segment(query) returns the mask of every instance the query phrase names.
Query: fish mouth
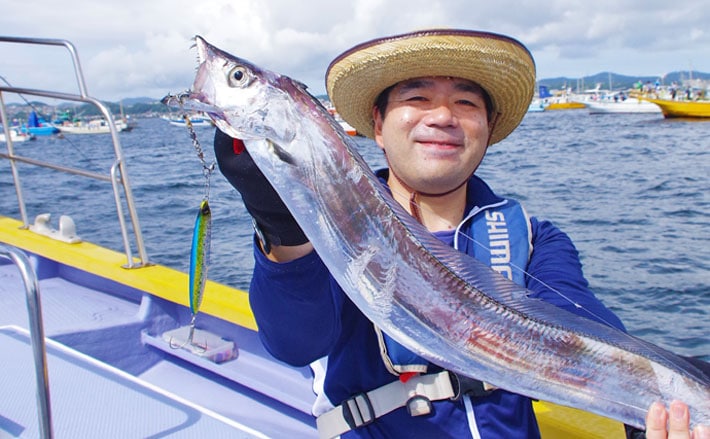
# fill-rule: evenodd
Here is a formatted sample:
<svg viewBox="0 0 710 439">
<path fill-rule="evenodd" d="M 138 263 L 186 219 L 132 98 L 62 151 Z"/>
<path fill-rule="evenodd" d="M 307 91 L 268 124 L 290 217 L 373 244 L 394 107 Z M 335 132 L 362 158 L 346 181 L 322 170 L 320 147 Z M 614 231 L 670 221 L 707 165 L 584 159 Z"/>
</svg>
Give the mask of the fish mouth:
<svg viewBox="0 0 710 439">
<path fill-rule="evenodd" d="M 210 45 L 205 39 L 198 35 L 193 38 L 194 43 L 192 47 L 196 48 L 198 64 L 197 73 L 191 90 L 175 95 L 170 94 L 164 97 L 161 102 L 166 105 L 171 107 L 209 113 L 215 113 L 219 112 L 219 108 L 210 103 L 209 95 L 203 89 L 209 75 L 205 65 L 218 54 L 214 53 L 217 49 Z"/>
<path fill-rule="evenodd" d="M 184 110 L 189 110 L 210 113 L 218 112 L 219 109 L 213 105 L 205 102 L 204 96 L 198 92 L 199 93 L 188 91 L 176 94 L 168 94 L 161 99 L 161 103 L 169 107 Z"/>
<path fill-rule="evenodd" d="M 205 42 L 207 41 L 199 35 L 195 35 L 193 39 L 194 43 L 195 49 L 196 47 L 198 64 L 202 64 L 208 58 L 207 53 L 209 49 L 209 43 Z"/>
<path fill-rule="evenodd" d="M 164 105 L 175 108 L 182 107 L 184 101 L 189 98 L 190 92 L 185 92 L 177 94 L 168 94 L 162 98 L 160 102 Z"/>
<path fill-rule="evenodd" d="M 207 97 L 200 89 L 204 80 L 202 71 L 199 67 L 205 64 L 210 58 L 211 45 L 205 39 L 198 35 L 193 38 L 194 43 L 193 46 L 197 50 L 198 72 L 191 90 L 175 94 L 169 94 L 161 99 L 161 103 L 170 107 L 185 110 L 184 109 L 209 113 L 217 112 L 218 108 L 209 103 Z"/>
</svg>

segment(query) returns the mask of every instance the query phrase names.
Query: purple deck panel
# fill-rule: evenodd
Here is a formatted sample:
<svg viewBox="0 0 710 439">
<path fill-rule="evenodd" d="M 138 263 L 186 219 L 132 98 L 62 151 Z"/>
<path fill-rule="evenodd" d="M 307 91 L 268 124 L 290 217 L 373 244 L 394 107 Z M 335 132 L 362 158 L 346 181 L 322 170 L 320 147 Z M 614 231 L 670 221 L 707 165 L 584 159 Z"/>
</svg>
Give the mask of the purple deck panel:
<svg viewBox="0 0 710 439">
<path fill-rule="evenodd" d="M 309 413 L 314 398 L 310 372 L 304 368 L 293 368 L 277 362 L 262 347 L 255 332 L 207 315 L 198 315 L 198 326 L 235 342 L 238 350 L 238 358 L 218 365 L 160 342 L 160 334 L 166 330 L 187 324 L 191 315 L 186 308 L 80 271 L 57 266 L 51 261 L 33 258 L 36 263 L 45 333 L 52 341 L 48 353 L 48 369 L 56 437 L 257 437 L 261 434 L 271 437 L 317 437 L 314 419 Z M 0 392 L 0 437 L 37 437 L 34 369 L 28 337 L 23 333 L 28 326 L 24 289 L 17 267 L 2 263 L 0 270 L 0 345 L 2 350 Z"/>
</svg>

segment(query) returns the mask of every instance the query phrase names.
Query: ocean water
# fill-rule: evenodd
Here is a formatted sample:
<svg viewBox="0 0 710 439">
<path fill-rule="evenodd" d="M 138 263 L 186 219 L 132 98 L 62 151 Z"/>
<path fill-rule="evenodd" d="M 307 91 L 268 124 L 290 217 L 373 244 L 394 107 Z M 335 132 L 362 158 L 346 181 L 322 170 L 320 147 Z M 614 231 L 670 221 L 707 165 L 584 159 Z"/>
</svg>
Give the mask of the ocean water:
<svg viewBox="0 0 710 439">
<path fill-rule="evenodd" d="M 663 119 L 660 115 L 590 115 L 580 110 L 528 114 L 518 129 L 500 144 L 492 146 L 477 173 L 500 194 L 520 199 L 530 215 L 551 221 L 571 236 L 580 253 L 586 275 L 595 294 L 622 319 L 631 333 L 679 354 L 710 358 L 710 122 Z M 141 119 L 134 130 L 119 135 L 150 261 L 187 271 L 193 222 L 206 188 L 202 168 L 186 129 L 175 127 L 160 119 Z M 81 238 L 122 252 L 123 248 L 110 183 L 20 164 L 18 168 L 30 220 L 40 213 L 51 213 L 56 228 L 59 215 L 72 215 Z M 208 274 L 210 279 L 247 290 L 252 269 L 251 222 L 237 193 L 216 170 L 210 181 L 210 202 L 213 214 L 212 258 Z M 64 138 L 43 138 L 15 145 L 16 153 L 107 175 L 114 158 L 109 135 L 68 135 Z M 0 160 L 0 215 L 20 218 L 8 160 Z M 357 138 L 361 153 L 374 168 L 384 165 L 383 156 L 371 140 Z M 213 159 L 211 146 L 214 129 L 202 128 L 196 130 L 209 162 Z"/>
</svg>

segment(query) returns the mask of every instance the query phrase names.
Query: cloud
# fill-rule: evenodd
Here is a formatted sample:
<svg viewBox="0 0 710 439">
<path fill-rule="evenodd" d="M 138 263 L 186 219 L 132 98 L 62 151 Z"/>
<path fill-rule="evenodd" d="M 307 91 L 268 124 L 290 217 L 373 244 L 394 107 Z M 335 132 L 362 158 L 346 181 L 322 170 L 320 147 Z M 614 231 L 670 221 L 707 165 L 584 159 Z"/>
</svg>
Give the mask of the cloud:
<svg viewBox="0 0 710 439">
<path fill-rule="evenodd" d="M 167 0 L 107 2 L 76 1 L 71 8 L 57 8 L 54 1 L 34 0 L 30 12 L 25 1 L 5 0 L 0 24 L 3 34 L 69 39 L 79 50 L 90 93 L 99 98 L 110 100 L 145 95 L 159 98 L 165 93 L 185 90 L 193 80 L 196 55 L 190 49 L 192 35 L 199 34 L 215 45 L 266 68 L 291 76 L 305 83 L 317 94 L 324 91 L 323 77 L 330 60 L 347 48 L 369 39 L 428 27 L 471 28 L 507 34 L 526 44 L 535 56 L 539 77 L 564 76 L 577 77 L 609 70 L 628 75 L 658 74 L 691 68 L 710 72 L 710 33 L 705 30 L 710 14 L 701 3 L 693 0 L 658 1 L 622 0 L 551 0 L 547 1 L 503 0 L 473 4 L 468 0 L 354 0 L 347 2 L 316 0 L 297 3 L 285 0 Z M 73 85 L 71 64 L 60 59 L 66 53 L 51 54 L 45 49 L 19 52 L 0 43 L 0 55 L 4 60 L 0 75 L 49 87 Z"/>
</svg>

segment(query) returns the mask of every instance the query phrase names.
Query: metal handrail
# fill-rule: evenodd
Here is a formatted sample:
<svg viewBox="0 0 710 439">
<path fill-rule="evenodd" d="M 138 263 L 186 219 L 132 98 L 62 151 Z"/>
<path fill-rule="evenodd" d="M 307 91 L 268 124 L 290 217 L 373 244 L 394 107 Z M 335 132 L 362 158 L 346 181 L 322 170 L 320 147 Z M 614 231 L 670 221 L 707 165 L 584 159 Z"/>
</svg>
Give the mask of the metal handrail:
<svg viewBox="0 0 710 439">
<path fill-rule="evenodd" d="M 0 36 L 0 42 L 56 46 L 63 46 L 69 51 L 73 63 L 79 91 L 79 95 L 44 90 L 12 87 L 0 85 L 0 118 L 4 127 L 10 127 L 2 93 L 10 93 L 36 96 L 88 103 L 93 105 L 99 109 L 109 126 L 116 160 L 111 168 L 109 176 L 104 175 L 21 156 L 15 154 L 10 134 L 6 135 L 7 154 L 0 153 L 0 158 L 9 159 L 18 200 L 21 218 L 25 227 L 30 227 L 21 186 L 17 162 L 25 163 L 82 176 L 111 182 L 117 209 L 118 217 L 127 259 L 126 268 L 134 268 L 149 265 L 147 253 L 145 248 L 121 146 L 114 120 L 110 111 L 104 104 L 88 95 L 77 51 L 71 42 L 66 40 Z M 130 219 L 140 262 L 136 264 L 132 254 L 128 229 L 123 213 L 121 196 L 119 188 L 123 189 L 124 198 Z"/>
<path fill-rule="evenodd" d="M 40 437 L 49 439 L 53 437 L 46 351 L 44 332 L 37 275 L 33 269 L 29 260 L 25 253 L 16 248 L 0 244 L 0 256 L 10 259 L 19 269 L 25 286 L 27 307 L 29 316 L 29 325 L 31 341 L 35 365 L 35 371 L 37 387 L 37 397 Z"/>
</svg>

